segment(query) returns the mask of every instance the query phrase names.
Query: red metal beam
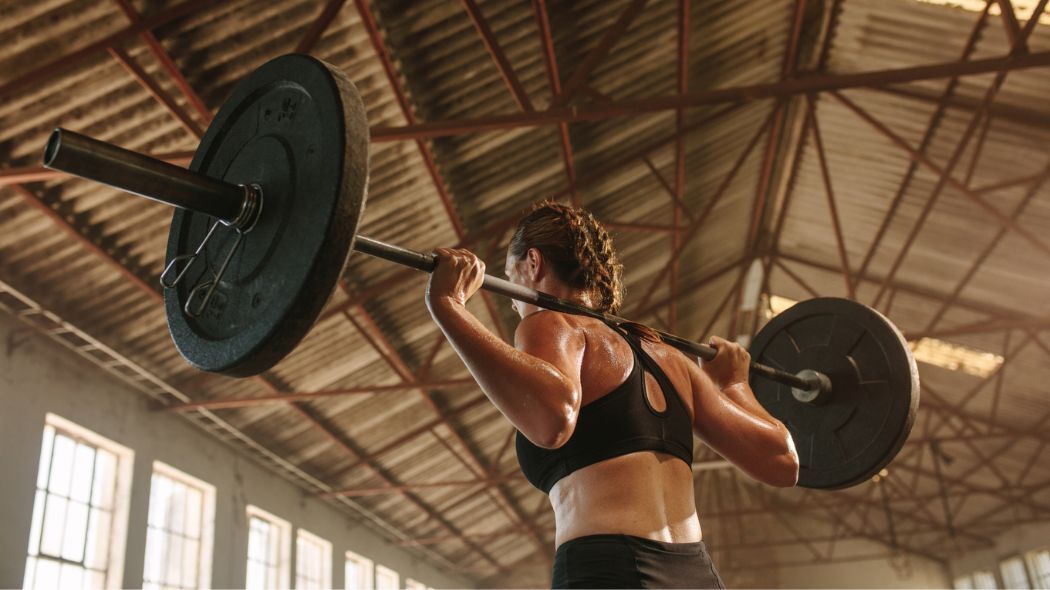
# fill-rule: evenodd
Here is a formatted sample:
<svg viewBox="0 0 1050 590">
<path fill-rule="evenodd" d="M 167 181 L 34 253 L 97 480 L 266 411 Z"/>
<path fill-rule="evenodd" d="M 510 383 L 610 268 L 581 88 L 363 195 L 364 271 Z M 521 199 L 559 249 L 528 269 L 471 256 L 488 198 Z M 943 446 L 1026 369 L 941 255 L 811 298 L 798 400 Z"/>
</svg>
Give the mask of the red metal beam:
<svg viewBox="0 0 1050 590">
<path fill-rule="evenodd" d="M 379 448 L 368 453 L 368 458 L 375 459 L 393 450 L 401 447 L 416 438 L 430 432 L 435 428 L 445 424 L 451 419 L 477 407 L 485 405 L 488 401 L 484 395 L 480 395 L 465 403 L 447 411 L 442 415 L 432 419 L 406 432 Z M 348 474 L 353 472 L 357 467 L 364 463 L 365 459 L 359 458 L 331 476 L 332 481 L 337 481 Z"/>
<path fill-rule="evenodd" d="M 393 60 L 380 33 L 378 23 L 366 4 L 366 0 L 354 0 L 359 15 L 375 51 L 382 64 L 391 88 L 396 97 L 403 116 L 410 125 L 415 122 L 414 113 L 395 69 Z M 429 145 L 421 139 L 417 139 L 416 144 L 437 193 L 446 212 L 449 221 L 460 243 L 466 241 L 466 232 L 455 208 L 452 197 L 438 170 L 435 157 Z M 480 293 L 498 336 L 505 341 L 507 340 L 505 329 L 491 297 L 487 290 Z"/>
<path fill-rule="evenodd" d="M 497 484 L 513 482 L 526 482 L 525 478 L 519 473 L 512 473 L 487 478 L 464 480 L 455 480 L 432 482 L 409 483 L 372 487 L 363 487 L 347 488 L 316 494 L 320 497 L 332 497 L 336 496 L 351 497 L 356 497 L 391 494 L 402 494 L 406 492 L 428 489 L 456 487 L 472 487 L 476 486 L 491 487 Z"/>
<path fill-rule="evenodd" d="M 717 104 L 743 102 L 857 88 L 877 88 L 919 81 L 1011 71 L 1050 66 L 1050 50 L 1019 56 L 1008 56 L 966 61 L 957 61 L 905 68 L 845 74 L 821 74 L 768 83 L 621 101 L 609 104 L 599 104 L 583 109 L 553 107 L 545 111 L 528 114 L 498 115 L 474 119 L 420 123 L 397 127 L 379 127 L 372 130 L 373 141 L 397 141 L 411 139 L 424 139 L 461 134 L 599 120 L 692 108 Z"/>
<path fill-rule="evenodd" d="M 700 228 L 710 215 L 716 205 L 728 191 L 728 188 L 764 133 L 770 126 L 776 111 L 774 110 L 753 136 L 734 164 L 727 176 L 708 202 L 705 208 L 699 215 L 696 222 L 689 227 L 678 249 L 672 251 L 671 256 L 668 262 L 651 282 L 649 289 L 640 301 L 635 305 L 633 309 L 642 309 L 648 304 L 658 285 L 662 282 L 673 265 L 678 259 L 692 238 L 696 236 Z"/>
<path fill-rule="evenodd" d="M 158 102 L 175 117 L 184 128 L 199 141 L 205 132 L 167 93 L 159 84 L 122 49 L 111 46 L 108 50 L 111 56 Z"/>
<path fill-rule="evenodd" d="M 346 316 L 356 328 L 385 359 L 397 375 L 405 382 L 417 382 L 416 377 L 363 307 L 357 306 L 355 315 L 347 312 Z M 454 425 L 444 417 L 444 413 L 434 400 L 428 390 L 417 389 L 425 403 L 435 415 L 443 418 L 445 424 L 461 448 L 467 451 L 467 460 L 463 463 L 477 476 L 486 476 L 491 472 Z M 492 489 L 502 501 L 499 505 L 508 507 L 510 517 L 526 526 L 532 526 L 510 496 L 501 487 L 497 486 Z M 547 545 L 535 530 L 532 537 L 540 551 L 547 551 Z M 453 453 L 458 459 L 463 460 L 463 456 Z"/>
<path fill-rule="evenodd" d="M 552 96 L 551 103 L 562 93 L 560 75 L 557 63 L 545 0 L 532 0 L 533 10 L 539 32 L 544 56 L 544 61 Z M 579 201 L 574 160 L 568 126 L 566 122 L 558 122 L 559 132 L 559 145 L 565 169 L 569 193 L 574 204 L 578 205 Z"/>
<path fill-rule="evenodd" d="M 675 189 L 668 182 L 656 167 L 649 156 L 645 155 L 641 159 L 645 164 L 654 178 L 676 206 L 679 211 L 685 214 L 690 221 L 695 221 L 695 217 L 689 208 L 678 196 Z M 680 142 L 684 134 L 680 133 L 678 135 Z"/>
<path fill-rule="evenodd" d="M 210 123 L 213 114 L 182 74 L 178 67 L 151 30 L 145 30 L 139 35 L 155 58 L 180 90 L 190 105 L 194 107 L 205 123 Z M 141 17 L 137 11 L 128 0 L 115 0 L 133 25 L 140 23 Z"/>
<path fill-rule="evenodd" d="M 306 54 L 311 52 L 344 5 L 346 0 L 329 0 L 317 17 L 309 26 L 295 49 L 295 53 L 301 53 Z"/>
<path fill-rule="evenodd" d="M 940 304 L 937 310 L 928 321 L 924 331 L 932 331 L 943 318 L 945 314 L 954 303 L 987 259 L 998 246 L 1007 234 L 1007 229 L 1001 226 L 993 239 L 984 247 L 961 278 L 956 284 L 952 291 Z M 1024 197 L 1014 208 L 1008 219 L 1016 223 L 1027 207 L 1039 192 L 1043 185 L 1050 177 L 1050 163 L 1044 169 L 1040 178 L 1030 186 Z"/>
<path fill-rule="evenodd" d="M 957 145 L 955 152 L 946 167 L 942 168 L 914 148 L 906 141 L 869 113 L 836 91 L 833 96 L 886 137 L 894 144 L 924 166 L 939 175 L 940 179 L 927 202 L 926 215 L 920 214 L 919 220 L 914 227 L 911 236 L 900 253 L 905 254 L 917 235 L 937 198 L 945 186 L 951 186 L 958 192 L 978 205 L 1001 225 L 1010 229 L 1041 251 L 1050 254 L 1050 247 L 1031 232 L 1020 226 L 979 195 L 975 193 L 951 175 L 952 170 L 965 150 L 969 139 L 976 129 L 979 116 L 973 119 Z M 997 85 L 992 84 L 986 98 L 993 96 Z M 897 270 L 893 270 L 889 276 L 894 277 Z M 899 267 L 900 263 L 895 261 L 894 266 Z M 875 297 L 877 302 L 881 297 Z M 898 260 L 904 259 L 899 255 Z"/>
<path fill-rule="evenodd" d="M 113 46 L 117 46 L 142 33 L 163 26 L 212 4 L 211 0 L 188 0 L 169 9 L 131 25 L 119 31 L 38 66 L 29 71 L 8 80 L 0 86 L 0 96 L 11 96 L 26 88 L 34 86 L 64 70 L 75 65 L 88 58 Z"/>
<path fill-rule="evenodd" d="M 589 82 L 592 73 L 622 36 L 640 13 L 648 0 L 631 0 L 626 9 L 622 12 L 617 20 L 605 33 L 595 46 L 582 61 L 564 87 L 564 91 L 555 100 L 552 106 L 562 106 L 568 104 L 582 87 Z"/>
<path fill-rule="evenodd" d="M 675 114 L 677 139 L 675 147 L 675 179 L 672 224 L 674 228 L 671 238 L 671 252 L 677 251 L 682 239 L 680 228 L 682 212 L 678 204 L 684 201 L 685 185 L 686 151 L 682 131 L 685 125 L 684 110 L 678 109 Z M 678 41 L 677 70 L 677 93 L 684 94 L 688 89 L 689 11 L 690 13 L 689 0 L 678 0 Z M 669 275 L 669 292 L 668 327 L 671 332 L 677 331 L 677 312 L 679 260 L 674 260 Z"/>
<path fill-rule="evenodd" d="M 310 392 L 284 393 L 254 397 L 240 398 L 224 398 L 181 404 L 175 404 L 164 407 L 165 411 L 181 412 L 203 408 L 218 409 L 238 408 L 276 403 L 301 402 L 354 395 L 367 395 L 421 389 L 440 389 L 477 384 L 472 378 L 462 378 L 436 381 L 365 386 Z"/>
<path fill-rule="evenodd" d="M 528 96 L 517 77 L 514 70 L 479 8 L 474 0 L 460 0 L 464 7 L 490 56 L 494 61 L 500 76 L 503 80 L 519 108 L 526 113 L 535 111 Z"/>
<path fill-rule="evenodd" d="M 500 569 L 505 567 L 485 549 L 463 535 L 462 531 L 447 521 L 434 509 L 410 492 L 405 492 L 404 496 L 411 504 L 427 514 L 430 519 L 436 522 L 445 530 L 456 535 L 472 550 L 494 566 Z M 308 409 L 298 404 L 290 404 L 292 409 L 328 438 L 335 446 L 354 459 L 362 456 L 345 441 L 342 436 L 338 435 Z M 401 485 L 395 479 L 388 475 L 374 462 L 366 459 L 364 463 L 374 475 L 390 485 Z M 267 385 L 276 391 L 276 387 L 271 384 L 262 376 L 258 376 L 253 379 Z"/>
<path fill-rule="evenodd" d="M 1005 31 L 1011 47 L 1011 52 L 1027 52 L 1026 37 L 1022 35 L 1022 31 L 1017 19 L 1011 0 L 996 0 L 1000 8 L 1002 18 Z M 1038 14 L 1034 14 L 1035 19 L 1038 19 Z"/>
<path fill-rule="evenodd" d="M 834 231 L 848 297 L 852 300 L 856 298 L 854 279 L 850 270 L 849 260 L 845 244 L 845 240 L 839 215 L 826 155 L 824 148 L 813 98 L 807 97 L 806 105 L 809 112 L 809 121 L 812 126 L 812 133 L 825 190 L 830 215 Z"/>
<path fill-rule="evenodd" d="M 866 272 L 905 196 L 919 167 L 918 162 L 912 158 L 885 215 L 859 267 L 859 274 Z M 939 97 L 929 97 L 937 106 L 930 117 L 918 148 L 919 153 L 925 154 L 929 148 L 947 108 L 954 98 L 959 82 L 959 77 L 952 77 Z M 968 61 L 974 52 L 981 33 L 985 26 L 990 5 L 990 0 L 986 0 L 984 9 L 976 21 L 965 43 L 960 57 L 960 61 Z M 981 104 L 975 103 L 972 110 L 976 111 Z"/>
</svg>

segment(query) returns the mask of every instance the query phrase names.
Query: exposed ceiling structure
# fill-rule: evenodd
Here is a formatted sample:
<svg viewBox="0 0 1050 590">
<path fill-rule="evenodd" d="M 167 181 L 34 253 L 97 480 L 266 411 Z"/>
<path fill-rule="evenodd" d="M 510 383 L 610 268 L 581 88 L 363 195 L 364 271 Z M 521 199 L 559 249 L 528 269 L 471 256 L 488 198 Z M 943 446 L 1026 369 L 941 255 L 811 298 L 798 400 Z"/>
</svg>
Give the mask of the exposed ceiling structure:
<svg viewBox="0 0 1050 590">
<path fill-rule="evenodd" d="M 181 360 L 167 333 L 159 283 L 171 211 L 161 205 L 40 168 L 39 159 L 50 128 L 59 125 L 185 166 L 208 123 L 235 82 L 268 59 L 291 51 L 308 52 L 343 69 L 361 90 L 372 126 L 371 180 L 362 233 L 419 250 L 460 243 L 500 269 L 511 225 L 525 206 L 545 196 L 583 204 L 607 222 L 625 261 L 628 298 L 623 315 L 691 338 L 754 333 L 765 316 L 738 312 L 748 268 L 762 268 L 761 299 L 850 296 L 886 312 L 911 340 L 932 339 L 1003 357 L 981 376 L 922 362 L 922 403 L 911 439 L 880 481 L 837 492 L 765 489 L 734 470 L 718 469 L 718 457 L 697 443 L 698 510 L 716 562 L 731 585 L 770 585 L 779 563 L 827 563 L 865 556 L 921 555 L 941 562 L 965 549 L 989 546 L 996 531 L 1050 516 L 1050 394 L 1050 255 L 1050 30 L 1030 14 L 1045 15 L 1046 0 L 971 2 L 964 8 L 914 0 L 778 0 L 767 2 L 678 0 L 491 1 L 228 1 L 46 0 L 0 5 L 0 300 L 11 311 L 174 411 L 260 458 L 309 492 L 323 495 L 435 565 L 503 586 L 548 583 L 554 522 L 546 498 L 521 478 L 511 447 L 513 429 L 482 396 L 422 305 L 425 276 L 362 255 L 354 256 L 322 318 L 296 351 L 266 374 L 241 381 L 197 372 Z M 472 310 L 496 333 L 509 340 L 516 320 L 507 302 L 485 294 L 472 300 Z"/>
</svg>

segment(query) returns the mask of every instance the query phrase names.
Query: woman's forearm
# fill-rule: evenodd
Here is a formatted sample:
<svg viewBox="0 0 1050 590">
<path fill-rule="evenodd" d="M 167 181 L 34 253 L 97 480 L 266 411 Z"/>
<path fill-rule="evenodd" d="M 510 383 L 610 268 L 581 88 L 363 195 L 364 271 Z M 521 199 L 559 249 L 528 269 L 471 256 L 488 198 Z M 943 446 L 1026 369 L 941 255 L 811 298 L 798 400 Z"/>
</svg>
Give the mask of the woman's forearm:
<svg viewBox="0 0 1050 590">
<path fill-rule="evenodd" d="M 516 349 L 494 335 L 460 302 L 447 298 L 436 298 L 427 304 L 435 321 L 485 394 L 513 425 L 535 444 L 548 447 L 558 446 L 568 439 L 575 420 L 574 397 L 578 398 L 580 393 L 570 380 L 554 366 L 536 357 Z"/>
</svg>

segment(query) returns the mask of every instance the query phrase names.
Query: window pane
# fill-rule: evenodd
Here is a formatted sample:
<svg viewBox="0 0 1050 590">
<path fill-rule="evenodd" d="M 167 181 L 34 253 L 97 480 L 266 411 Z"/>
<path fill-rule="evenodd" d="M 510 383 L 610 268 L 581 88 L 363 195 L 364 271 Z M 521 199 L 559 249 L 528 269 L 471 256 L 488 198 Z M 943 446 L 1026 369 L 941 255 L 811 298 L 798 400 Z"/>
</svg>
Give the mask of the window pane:
<svg viewBox="0 0 1050 590">
<path fill-rule="evenodd" d="M 76 501 L 86 503 L 90 500 L 92 479 L 94 469 L 95 455 L 94 449 L 81 443 L 77 445 L 74 456 L 74 464 L 70 498 Z"/>
<path fill-rule="evenodd" d="M 63 534 L 63 542 L 62 557 L 68 560 L 82 562 L 84 555 L 84 548 L 88 525 L 88 506 L 79 502 L 71 501 L 67 505 L 66 521 Z"/>
<path fill-rule="evenodd" d="M 201 526 L 203 502 L 203 495 L 199 490 L 192 488 L 188 488 L 187 493 L 186 520 L 185 535 L 190 538 L 195 539 L 199 539 L 201 534 Z"/>
<path fill-rule="evenodd" d="M 60 434 L 56 436 L 48 489 L 55 493 L 68 497 L 70 489 L 72 475 L 73 459 L 75 444 L 73 440 Z"/>
<path fill-rule="evenodd" d="M 108 556 L 108 551 L 110 535 L 111 513 L 95 508 L 91 512 L 91 516 L 89 520 L 88 533 L 85 555 L 85 565 L 90 568 L 102 570 L 106 569 Z"/>
<path fill-rule="evenodd" d="M 249 561 L 246 582 L 246 589 L 251 590 L 260 590 L 264 588 L 266 584 L 265 565 L 254 561 Z"/>
<path fill-rule="evenodd" d="M 974 590 L 973 582 L 970 576 L 962 576 L 958 577 L 954 580 L 953 587 L 957 590 Z"/>
<path fill-rule="evenodd" d="M 1026 590 L 1031 588 L 1023 561 L 1019 556 L 1002 561 L 1000 565 L 1000 571 L 1005 588 L 1014 588 L 1022 590 Z"/>
<path fill-rule="evenodd" d="M 60 568 L 58 562 L 48 559 L 39 559 L 37 563 L 36 576 L 36 588 L 43 589 L 53 589 L 57 590 L 59 587 L 59 578 Z"/>
<path fill-rule="evenodd" d="M 36 556 L 39 552 L 41 531 L 43 515 L 45 492 L 38 490 L 35 495 L 32 520 L 30 540 L 28 552 L 30 556 Z M 27 583 L 26 586 L 29 587 L 32 585 Z"/>
<path fill-rule="evenodd" d="M 169 537 L 167 546 L 168 550 L 166 558 L 166 569 L 165 580 L 167 584 L 174 586 L 182 586 L 181 574 L 182 566 L 182 552 L 183 546 L 178 537 Z"/>
<path fill-rule="evenodd" d="M 86 575 L 87 585 L 86 587 L 90 590 L 103 590 L 105 587 L 105 574 L 102 572 L 91 571 L 89 570 Z"/>
<path fill-rule="evenodd" d="M 55 434 L 54 428 L 50 426 L 46 426 L 44 430 L 44 434 L 40 456 L 38 471 L 37 487 L 41 489 L 46 488 L 48 476 L 50 470 L 51 456 Z"/>
<path fill-rule="evenodd" d="M 185 496 L 186 486 L 177 481 L 171 483 L 171 497 L 169 501 L 169 530 L 176 534 L 181 535 L 185 529 L 184 525 L 185 517 L 185 506 L 186 500 Z"/>
<path fill-rule="evenodd" d="M 197 541 L 188 541 L 184 541 L 183 554 L 182 582 L 184 587 L 197 587 L 199 582 L 198 577 L 198 567 L 201 559 L 200 552 L 200 547 Z"/>
<path fill-rule="evenodd" d="M 23 586 L 24 589 L 31 589 L 35 588 L 35 574 L 37 559 L 33 557 L 27 559 L 24 575 Z"/>
<path fill-rule="evenodd" d="M 103 449 L 98 449 L 96 453 L 95 471 L 92 494 L 92 505 L 109 510 L 113 509 L 113 497 L 116 486 L 116 472 L 117 460 L 115 455 Z"/>
<path fill-rule="evenodd" d="M 83 569 L 77 566 L 69 564 L 62 564 L 60 572 L 59 584 L 62 589 L 79 589 L 82 585 L 82 577 Z"/>
<path fill-rule="evenodd" d="M 975 589 L 982 590 L 996 590 L 998 586 L 994 574 L 988 571 L 978 571 L 973 574 L 973 584 Z"/>
<path fill-rule="evenodd" d="M 45 508 L 41 544 L 41 553 L 57 557 L 61 554 L 63 529 L 68 500 L 49 494 L 45 503 Z"/>
</svg>

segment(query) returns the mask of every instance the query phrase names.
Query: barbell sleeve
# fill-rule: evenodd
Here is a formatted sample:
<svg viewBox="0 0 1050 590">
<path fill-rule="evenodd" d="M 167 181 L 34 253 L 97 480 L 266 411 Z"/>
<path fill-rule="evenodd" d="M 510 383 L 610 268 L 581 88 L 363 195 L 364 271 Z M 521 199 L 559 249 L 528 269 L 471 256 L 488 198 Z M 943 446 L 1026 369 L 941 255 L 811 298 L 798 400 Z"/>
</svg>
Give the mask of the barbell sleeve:
<svg viewBox="0 0 1050 590">
<path fill-rule="evenodd" d="M 49 137 L 44 155 L 44 166 L 170 205 L 207 214 L 232 224 L 241 213 L 244 206 L 246 187 L 229 183 L 187 170 L 178 166 L 61 128 L 55 128 Z"/>
</svg>

